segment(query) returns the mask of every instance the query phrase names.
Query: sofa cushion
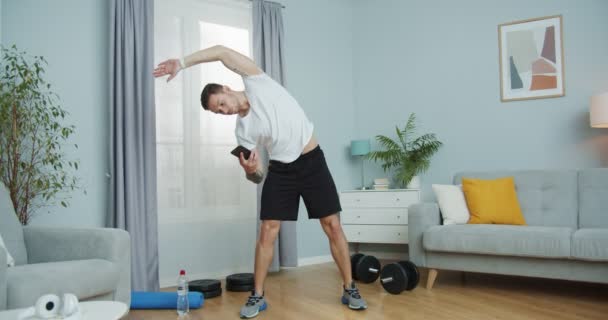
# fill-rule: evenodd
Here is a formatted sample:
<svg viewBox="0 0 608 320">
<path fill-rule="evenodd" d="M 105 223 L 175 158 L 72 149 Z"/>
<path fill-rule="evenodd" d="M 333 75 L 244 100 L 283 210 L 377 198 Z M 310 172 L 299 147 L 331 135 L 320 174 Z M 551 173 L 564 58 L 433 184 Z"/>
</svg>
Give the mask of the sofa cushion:
<svg viewBox="0 0 608 320">
<path fill-rule="evenodd" d="M 532 226 L 544 226 L 578 228 L 578 206 L 577 181 L 578 173 L 574 170 L 533 170 L 529 171 L 505 171 L 483 172 L 464 172 L 456 174 L 454 178 L 454 184 L 460 184 L 463 177 L 483 179 L 495 179 L 501 177 L 510 176 L 514 177 L 516 190 L 521 209 L 527 225 Z"/>
<path fill-rule="evenodd" d="M 608 261 L 608 229 L 594 229 L 588 228 L 590 229 L 580 229 L 575 232 L 573 236 L 572 247 L 572 256 L 577 259 L 592 261 Z"/>
<path fill-rule="evenodd" d="M 462 186 L 452 185 L 448 185 L 432 184 L 432 188 L 437 200 L 443 220 L 443 225 L 460 224 L 466 224 L 470 218 L 470 214 L 467 205 L 462 188 Z"/>
<path fill-rule="evenodd" d="M 33 305 L 41 295 L 51 293 L 57 294 L 70 293 L 74 294 L 81 300 L 114 291 L 117 286 L 119 277 L 119 270 L 116 264 L 106 260 L 98 259 L 83 260 L 30 264 L 7 269 L 7 304 L 9 308 L 19 308 Z"/>
<path fill-rule="evenodd" d="M 435 251 L 481 254 L 550 258 L 569 258 L 571 253 L 571 237 L 573 229 L 569 228 L 499 225 L 451 225 L 447 226 L 433 226 L 423 233 L 423 246 L 426 250 Z"/>
<path fill-rule="evenodd" d="M 22 226 L 17 217 L 11 200 L 9 195 L 9 191 L 1 181 L 0 184 L 0 234 L 2 235 L 7 251 L 11 254 L 15 261 L 15 265 L 22 265 L 27 263 L 27 253 L 25 245 Z"/>
<path fill-rule="evenodd" d="M 462 178 L 463 189 L 470 214 L 469 224 L 496 224 L 519 225 L 525 225 L 526 223 L 521 211 L 514 184 L 513 177 L 505 177 L 496 179 L 482 179 Z"/>
<path fill-rule="evenodd" d="M 579 218 L 579 228 L 608 228 L 608 168 L 595 168 L 593 169 L 587 169 L 579 171 L 579 199 L 580 203 Z"/>
</svg>

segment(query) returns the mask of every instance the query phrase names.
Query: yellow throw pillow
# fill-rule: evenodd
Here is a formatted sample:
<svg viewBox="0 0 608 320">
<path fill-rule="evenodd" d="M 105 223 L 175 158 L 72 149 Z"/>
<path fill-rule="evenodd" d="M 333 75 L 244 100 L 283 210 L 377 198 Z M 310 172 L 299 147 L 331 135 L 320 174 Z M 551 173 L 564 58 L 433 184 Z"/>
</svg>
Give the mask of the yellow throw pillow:
<svg viewBox="0 0 608 320">
<path fill-rule="evenodd" d="M 466 178 L 462 179 L 463 190 L 467 204 L 470 213 L 469 224 L 496 224 L 525 225 L 526 223 L 520 207 L 515 189 L 514 177 L 506 177 L 497 179 L 489 180 Z"/>
</svg>

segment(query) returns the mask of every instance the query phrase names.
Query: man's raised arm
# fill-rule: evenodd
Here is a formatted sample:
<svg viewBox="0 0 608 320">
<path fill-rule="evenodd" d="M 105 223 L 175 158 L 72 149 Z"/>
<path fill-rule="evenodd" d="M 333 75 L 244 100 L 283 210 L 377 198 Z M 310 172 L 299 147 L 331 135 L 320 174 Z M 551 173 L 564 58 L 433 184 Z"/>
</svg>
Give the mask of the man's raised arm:
<svg viewBox="0 0 608 320">
<path fill-rule="evenodd" d="M 186 68 L 197 64 L 209 62 L 220 61 L 229 69 L 238 74 L 244 76 L 258 75 L 257 74 L 263 73 L 251 59 L 232 49 L 219 45 L 195 52 L 181 59 L 171 59 L 161 62 L 154 71 L 154 76 L 159 77 L 169 75 L 168 82 L 175 77 L 179 71 Z"/>
</svg>

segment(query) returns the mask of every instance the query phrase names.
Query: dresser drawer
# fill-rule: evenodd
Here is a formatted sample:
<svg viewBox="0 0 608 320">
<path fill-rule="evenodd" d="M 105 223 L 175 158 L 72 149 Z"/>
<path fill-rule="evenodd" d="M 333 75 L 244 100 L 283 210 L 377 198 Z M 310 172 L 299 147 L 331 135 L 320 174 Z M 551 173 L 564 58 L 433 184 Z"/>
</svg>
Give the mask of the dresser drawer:
<svg viewBox="0 0 608 320">
<path fill-rule="evenodd" d="M 348 242 L 384 243 L 407 244 L 408 242 L 408 231 L 407 226 L 399 225 L 394 226 L 374 225 L 343 225 L 343 229 L 347 238 Z"/>
<path fill-rule="evenodd" d="M 361 224 L 384 225 L 407 225 L 408 217 L 408 208 L 346 208 L 341 214 L 341 220 L 343 224 Z"/>
<path fill-rule="evenodd" d="M 412 192 L 404 191 L 395 192 L 387 191 L 364 191 L 362 192 L 345 192 L 341 193 L 341 203 L 343 208 L 360 207 L 406 207 L 419 201 L 419 195 L 418 191 L 410 191 Z"/>
</svg>

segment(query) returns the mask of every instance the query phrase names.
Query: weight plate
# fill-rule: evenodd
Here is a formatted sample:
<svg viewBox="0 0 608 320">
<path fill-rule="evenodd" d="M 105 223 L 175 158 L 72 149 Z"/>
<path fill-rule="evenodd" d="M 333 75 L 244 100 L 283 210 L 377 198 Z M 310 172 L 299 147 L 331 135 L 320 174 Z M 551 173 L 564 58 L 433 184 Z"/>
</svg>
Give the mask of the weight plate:
<svg viewBox="0 0 608 320">
<path fill-rule="evenodd" d="M 226 281 L 226 285 L 238 285 L 236 286 L 245 285 L 253 285 L 254 283 L 254 275 L 251 273 L 236 273 L 238 274 L 234 274 L 227 276 Z"/>
<path fill-rule="evenodd" d="M 222 292 L 222 290 L 220 287 L 219 289 L 211 291 L 203 292 L 203 295 L 205 299 L 210 299 L 216 297 L 221 296 Z"/>
<path fill-rule="evenodd" d="M 202 293 L 211 291 L 215 291 L 219 289 L 221 289 L 221 282 L 218 280 L 207 279 L 204 279 L 200 280 L 194 280 L 189 282 L 189 289 L 192 291 L 202 292 Z"/>
<path fill-rule="evenodd" d="M 418 269 L 414 263 L 410 261 L 400 261 L 399 264 L 404 267 L 405 271 L 408 276 L 408 284 L 406 288 L 409 291 L 414 289 L 418 286 L 420 278 L 419 270 Z"/>
<path fill-rule="evenodd" d="M 354 280 L 359 280 L 357 279 L 356 268 L 357 264 L 361 258 L 365 256 L 365 255 L 360 253 L 356 253 L 351 256 L 351 270 L 352 276 Z"/>
<path fill-rule="evenodd" d="M 399 294 L 404 291 L 407 286 L 408 281 L 406 272 L 400 264 L 394 263 L 383 266 L 380 277 L 380 281 L 384 289 L 388 292 L 392 294 Z"/>
<path fill-rule="evenodd" d="M 375 281 L 379 277 L 381 269 L 381 265 L 378 259 L 372 256 L 364 256 L 358 261 L 356 268 L 356 272 L 358 280 L 364 283 L 370 283 Z"/>
<path fill-rule="evenodd" d="M 227 291 L 242 292 L 246 292 L 254 290 L 254 285 L 252 284 L 248 284 L 250 285 L 226 285 L 226 289 Z"/>
</svg>

